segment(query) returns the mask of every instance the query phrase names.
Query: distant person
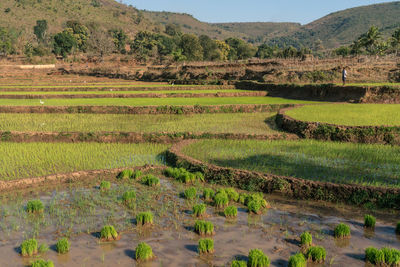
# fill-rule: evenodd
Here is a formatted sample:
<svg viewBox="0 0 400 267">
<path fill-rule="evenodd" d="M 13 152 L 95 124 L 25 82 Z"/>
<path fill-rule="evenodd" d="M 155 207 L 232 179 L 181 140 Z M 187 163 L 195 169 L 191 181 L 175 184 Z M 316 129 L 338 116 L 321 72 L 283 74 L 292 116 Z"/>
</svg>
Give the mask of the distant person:
<svg viewBox="0 0 400 267">
<path fill-rule="evenodd" d="M 347 77 L 347 70 L 345 66 L 342 71 L 342 76 L 343 86 L 345 86 Z"/>
</svg>

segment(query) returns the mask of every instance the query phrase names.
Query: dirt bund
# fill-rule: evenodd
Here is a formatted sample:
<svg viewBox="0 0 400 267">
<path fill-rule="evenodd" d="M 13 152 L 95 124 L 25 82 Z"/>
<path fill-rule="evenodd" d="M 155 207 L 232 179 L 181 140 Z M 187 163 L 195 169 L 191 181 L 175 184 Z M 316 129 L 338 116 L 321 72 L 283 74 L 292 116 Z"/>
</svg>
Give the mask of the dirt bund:
<svg viewBox="0 0 400 267">
<path fill-rule="evenodd" d="M 228 92 L 206 93 L 149 93 L 129 94 L 117 93 L 95 94 L 24 94 L 22 95 L 18 94 L 14 95 L 10 94 L 0 94 L 0 99 L 63 99 L 86 98 L 192 98 L 215 97 L 259 97 L 266 96 L 268 92 L 262 91 L 255 91 L 251 92 Z"/>
<path fill-rule="evenodd" d="M 0 181 L 0 192 L 4 191 L 21 189 L 30 188 L 44 184 L 49 185 L 53 184 L 68 183 L 89 179 L 95 179 L 104 176 L 115 176 L 123 170 L 128 168 L 115 168 L 117 169 L 101 170 L 80 171 L 64 174 L 58 174 L 32 178 L 27 178 L 9 181 Z M 132 169 L 138 169 L 142 171 L 154 170 L 158 169 L 162 169 L 165 167 L 159 166 L 145 165 L 147 166 L 131 168 Z"/>
<path fill-rule="evenodd" d="M 236 89 L 253 90 L 259 91 L 263 90 L 268 92 L 268 96 L 277 97 L 282 97 L 291 99 L 320 101 L 339 102 L 366 103 L 400 103 L 400 88 L 388 86 L 340 86 L 332 84 L 307 84 L 303 85 L 297 84 L 269 84 L 250 81 L 243 81 L 235 83 Z"/>
<path fill-rule="evenodd" d="M 199 171 L 203 172 L 207 182 L 220 184 L 226 186 L 231 186 L 250 191 L 260 191 L 266 193 L 280 193 L 288 197 L 300 199 L 320 200 L 337 203 L 345 203 L 355 205 L 361 205 L 369 203 L 381 208 L 387 208 L 400 209 L 400 189 L 357 185 L 338 184 L 314 181 L 291 177 L 281 176 L 263 173 L 223 167 L 205 163 L 185 155 L 181 152 L 182 148 L 195 141 L 193 140 L 186 140 L 172 146 L 167 152 L 167 161 L 170 166 L 182 167 L 194 172 Z"/>
<path fill-rule="evenodd" d="M 216 113 L 242 113 L 265 112 L 276 112 L 280 109 L 295 106 L 291 104 L 274 104 L 252 105 L 242 105 L 218 105 L 202 106 L 198 105 L 190 106 L 136 106 L 89 106 L 85 105 L 81 106 L 0 106 L 0 113 L 76 113 L 99 114 L 193 114 Z"/>
<path fill-rule="evenodd" d="M 279 111 L 276 117 L 276 124 L 282 129 L 286 131 L 297 135 L 303 138 L 322 140 L 370 144 L 372 143 L 381 144 L 400 145 L 400 126 L 349 126 L 329 124 L 328 123 L 310 122 L 297 120 L 285 114 L 286 111 L 293 108 L 286 108 Z"/>
<path fill-rule="evenodd" d="M 299 139 L 296 135 L 283 133 L 279 134 L 262 135 L 252 134 L 219 133 L 193 133 L 189 132 L 171 133 L 145 133 L 123 132 L 99 132 L 95 133 L 91 132 L 28 132 L 0 131 L 0 142 L 61 142 L 65 143 L 88 142 L 111 143 L 142 143 L 147 142 L 167 144 L 175 143 L 189 139 L 221 139 L 240 140 L 244 139 L 267 140 L 289 140 Z"/>
</svg>

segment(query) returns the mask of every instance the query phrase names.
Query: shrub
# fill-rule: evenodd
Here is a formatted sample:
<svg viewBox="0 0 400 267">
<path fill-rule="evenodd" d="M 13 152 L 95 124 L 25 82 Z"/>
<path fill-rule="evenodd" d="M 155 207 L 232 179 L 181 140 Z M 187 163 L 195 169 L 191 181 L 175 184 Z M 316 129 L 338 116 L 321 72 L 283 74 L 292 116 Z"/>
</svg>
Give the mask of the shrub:
<svg viewBox="0 0 400 267">
<path fill-rule="evenodd" d="M 40 260 L 35 260 L 37 261 L 32 262 L 30 266 L 33 267 L 54 267 L 54 263 L 50 260 L 46 261 L 42 259 L 38 259 Z"/>
<path fill-rule="evenodd" d="M 196 232 L 200 235 L 213 235 L 214 233 L 214 227 L 212 223 L 207 221 L 201 220 L 197 220 L 194 227 Z"/>
<path fill-rule="evenodd" d="M 375 227 L 376 222 L 376 218 L 374 216 L 370 215 L 365 215 L 364 220 L 364 227 L 370 228 L 374 229 Z"/>
<path fill-rule="evenodd" d="M 248 202 L 247 206 L 249 210 L 249 212 L 252 212 L 256 214 L 260 214 L 261 212 L 262 207 L 262 203 L 258 200 L 250 200 L 252 201 Z"/>
<path fill-rule="evenodd" d="M 380 250 L 377 249 L 372 247 L 370 247 L 365 250 L 365 259 L 372 264 L 376 265 L 393 266 L 398 266 L 400 263 L 400 251 L 396 249 L 387 248 L 383 248 Z"/>
<path fill-rule="evenodd" d="M 204 204 L 198 204 L 193 206 L 193 213 L 195 217 L 200 217 L 204 215 L 205 215 L 206 211 L 206 205 Z"/>
<path fill-rule="evenodd" d="M 136 194 L 134 190 L 128 190 L 130 191 L 126 191 L 122 196 L 122 199 L 125 205 L 129 207 L 133 207 L 135 203 L 136 198 Z"/>
<path fill-rule="evenodd" d="M 117 178 L 120 179 L 124 180 L 126 179 L 130 179 L 133 175 L 133 171 L 129 169 L 125 169 L 127 170 L 124 170 L 117 175 Z"/>
<path fill-rule="evenodd" d="M 186 199 L 191 200 L 195 199 L 197 194 L 197 192 L 196 188 L 192 187 L 189 188 L 184 191 L 184 195 Z"/>
<path fill-rule="evenodd" d="M 233 262 L 232 260 L 231 267 L 247 267 L 247 263 L 246 261 L 234 260 Z"/>
<path fill-rule="evenodd" d="M 204 239 L 200 239 L 198 243 L 198 248 L 199 254 L 203 254 L 212 253 L 214 252 L 214 241 L 211 239 L 206 238 Z"/>
<path fill-rule="evenodd" d="M 312 246 L 307 250 L 306 257 L 314 262 L 316 262 L 321 263 L 325 261 L 326 257 L 326 253 L 325 248 L 324 248 L 321 246 Z"/>
<path fill-rule="evenodd" d="M 203 191 L 203 196 L 204 200 L 208 201 L 213 199 L 215 193 L 212 189 L 208 188 L 204 188 Z"/>
<path fill-rule="evenodd" d="M 351 231 L 350 232 L 350 227 L 348 225 L 341 223 L 335 227 L 334 232 L 334 236 L 337 238 L 341 238 L 350 237 Z"/>
<path fill-rule="evenodd" d="M 396 231 L 396 234 L 400 235 L 400 222 L 398 222 L 396 228 L 395 233 Z"/>
<path fill-rule="evenodd" d="M 100 190 L 105 191 L 110 189 L 111 187 L 111 183 L 108 181 L 102 181 L 100 184 Z"/>
<path fill-rule="evenodd" d="M 27 202 L 26 212 L 27 211 L 29 213 L 39 213 L 44 211 L 44 206 L 41 200 L 31 200 Z"/>
<path fill-rule="evenodd" d="M 138 214 L 137 213 L 136 219 L 137 225 L 146 225 L 153 224 L 153 214 L 150 212 L 142 212 Z"/>
<path fill-rule="evenodd" d="M 265 255 L 262 250 L 257 249 L 253 249 L 251 250 L 250 250 L 248 258 L 248 266 L 251 267 L 267 267 L 270 265 L 270 261 L 268 257 L 268 256 Z"/>
<path fill-rule="evenodd" d="M 226 207 L 228 205 L 229 201 L 227 194 L 223 191 L 219 191 L 214 197 L 214 202 L 216 207 L 221 208 Z"/>
<path fill-rule="evenodd" d="M 21 251 L 21 255 L 24 256 L 32 256 L 38 253 L 38 244 L 36 240 L 37 239 L 29 239 L 24 241 L 23 241 L 20 247 Z"/>
<path fill-rule="evenodd" d="M 289 258 L 288 267 L 306 267 L 306 260 L 303 254 L 301 253 L 297 253 Z"/>
<path fill-rule="evenodd" d="M 229 218 L 233 218 L 237 217 L 237 207 L 235 206 L 230 206 L 226 208 L 225 207 L 224 213 L 225 217 Z"/>
<path fill-rule="evenodd" d="M 56 244 L 56 249 L 58 253 L 63 254 L 67 253 L 70 249 L 70 244 L 67 238 L 63 238 L 59 240 L 58 241 Z"/>
<path fill-rule="evenodd" d="M 101 231 L 100 235 L 101 239 L 105 240 L 106 241 L 112 241 L 117 240 L 119 236 L 117 232 L 114 227 L 110 225 L 105 225 Z"/>
<path fill-rule="evenodd" d="M 150 186 L 156 186 L 160 184 L 160 180 L 156 177 L 153 175 L 147 175 L 143 177 L 141 181 L 142 181 L 143 184 Z"/>
<path fill-rule="evenodd" d="M 146 261 L 151 260 L 154 256 L 152 249 L 147 243 L 144 242 L 140 242 L 136 248 L 135 257 L 137 261 Z"/>
<path fill-rule="evenodd" d="M 312 246 L 312 235 L 308 232 L 304 232 L 300 235 L 301 245 L 304 246 Z"/>
<path fill-rule="evenodd" d="M 233 188 L 229 188 L 225 189 L 225 191 L 228 197 L 228 199 L 233 201 L 237 202 L 239 198 L 239 193 L 237 193 L 237 191 Z"/>
</svg>

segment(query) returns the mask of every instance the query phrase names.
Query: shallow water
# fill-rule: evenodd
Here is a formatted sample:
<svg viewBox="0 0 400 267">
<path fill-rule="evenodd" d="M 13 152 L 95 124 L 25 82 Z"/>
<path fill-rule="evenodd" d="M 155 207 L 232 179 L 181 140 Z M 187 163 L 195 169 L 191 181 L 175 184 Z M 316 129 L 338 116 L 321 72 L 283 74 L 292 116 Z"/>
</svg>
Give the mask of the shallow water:
<svg viewBox="0 0 400 267">
<path fill-rule="evenodd" d="M 187 186 L 163 177 L 158 188 L 149 188 L 134 182 L 125 183 L 115 182 L 109 193 L 101 193 L 97 187 L 99 181 L 78 184 L 64 185 L 57 188 L 42 188 L 42 190 L 22 191 L 4 196 L 0 210 L 0 266 L 21 266 L 29 264 L 34 258 L 24 258 L 19 255 L 19 246 L 24 239 L 37 235 L 39 244 L 46 243 L 50 246 L 50 250 L 39 257 L 53 260 L 56 266 L 134 266 L 138 263 L 134 260 L 135 248 L 139 242 L 144 241 L 151 245 L 157 258 L 153 261 L 139 266 L 227 266 L 235 258 L 246 259 L 250 248 L 260 248 L 271 258 L 271 266 L 287 266 L 288 257 L 300 250 L 298 236 L 305 230 L 312 231 L 314 244 L 324 246 L 328 252 L 325 266 L 364 266 L 364 251 L 366 247 L 373 246 L 379 248 L 386 246 L 400 249 L 400 241 L 394 233 L 394 224 L 399 217 L 397 213 L 376 213 L 378 221 L 374 232 L 364 231 L 362 215 L 367 212 L 359 208 L 315 202 L 290 200 L 273 195 L 265 195 L 273 207 L 261 215 L 249 215 L 245 206 L 238 204 L 238 217 L 234 220 L 227 220 L 213 206 L 207 205 L 208 220 L 214 223 L 216 233 L 213 237 L 215 244 L 215 252 L 213 256 L 199 257 L 197 251 L 198 235 L 193 232 L 194 219 L 191 214 L 191 208 L 194 202 L 188 202 L 178 196 Z M 122 236 L 120 240 L 112 243 L 100 243 L 97 234 L 103 225 L 108 223 L 113 224 Z M 26 201 L 38 197 L 45 203 L 46 209 L 42 216 L 28 216 L 23 209 Z M 151 210 L 155 215 L 155 225 L 150 228 L 135 227 L 135 217 L 137 211 Z M 137 193 L 137 209 L 130 210 L 120 203 L 119 197 L 123 192 L 133 187 Z M 349 224 L 351 228 L 351 239 L 338 241 L 332 237 L 334 226 L 341 222 Z M 58 255 L 53 248 L 58 238 L 64 235 L 70 235 L 71 249 L 67 255 Z M 205 185 L 195 185 L 200 189 Z"/>
</svg>

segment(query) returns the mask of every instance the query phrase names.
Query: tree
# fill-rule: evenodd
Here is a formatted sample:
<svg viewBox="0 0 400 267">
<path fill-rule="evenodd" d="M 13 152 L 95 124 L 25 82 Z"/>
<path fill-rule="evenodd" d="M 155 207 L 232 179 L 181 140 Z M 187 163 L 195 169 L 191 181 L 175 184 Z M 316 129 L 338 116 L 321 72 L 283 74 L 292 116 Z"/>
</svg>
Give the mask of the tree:
<svg viewBox="0 0 400 267">
<path fill-rule="evenodd" d="M 90 33 L 89 38 L 87 44 L 87 50 L 92 53 L 101 57 L 102 59 L 104 55 L 106 55 L 111 54 L 113 51 L 115 46 L 111 36 L 106 30 L 100 29 L 97 25 L 91 24 L 93 25 L 89 25 Z"/>
<path fill-rule="evenodd" d="M 132 42 L 130 46 L 133 53 L 135 53 L 138 58 L 143 61 L 147 61 L 149 57 L 155 57 L 158 53 L 158 42 L 156 39 L 156 35 L 150 32 L 146 31 L 140 31 L 135 37 L 134 41 Z"/>
<path fill-rule="evenodd" d="M 376 26 L 372 26 L 367 32 L 360 37 L 360 41 L 363 46 L 367 51 L 368 53 L 372 55 L 378 53 L 378 49 L 379 42 L 381 38 L 381 34 Z"/>
<path fill-rule="evenodd" d="M 228 38 L 225 42 L 229 45 L 231 49 L 230 49 L 228 57 L 230 60 L 245 59 L 252 57 L 256 54 L 257 51 L 256 48 L 242 40 L 243 39 L 235 38 Z"/>
<path fill-rule="evenodd" d="M 351 53 L 351 48 L 347 46 L 342 46 L 340 47 L 335 50 L 334 49 L 334 54 L 338 56 L 346 57 L 347 56 Z"/>
<path fill-rule="evenodd" d="M 356 40 L 355 40 L 351 46 L 350 47 L 350 54 L 353 55 L 360 55 L 362 52 L 362 44 L 360 40 L 360 38 Z"/>
<path fill-rule="evenodd" d="M 199 39 L 196 35 L 190 34 L 184 34 L 181 39 L 180 46 L 182 50 L 182 54 L 190 61 L 199 61 L 203 59 L 203 49 L 199 41 Z"/>
<path fill-rule="evenodd" d="M 230 52 L 230 47 L 226 42 L 218 40 L 214 41 L 216 42 L 219 52 L 220 58 L 220 60 L 227 60 Z"/>
<path fill-rule="evenodd" d="M 220 53 L 217 43 L 208 36 L 206 35 L 202 35 L 199 37 L 200 45 L 202 46 L 203 50 L 203 60 L 213 61 L 218 60 L 219 60 L 221 56 Z"/>
<path fill-rule="evenodd" d="M 46 20 L 38 20 L 37 19 L 36 24 L 33 29 L 39 43 L 43 43 L 46 41 L 46 37 L 48 28 L 48 25 Z"/>
<path fill-rule="evenodd" d="M 257 58 L 265 59 L 266 58 L 272 58 L 276 56 L 276 51 L 277 53 L 278 47 L 276 46 L 270 46 L 266 44 L 263 44 L 258 47 L 258 49 L 256 55 Z"/>
<path fill-rule="evenodd" d="M 115 29 L 110 31 L 111 35 L 112 35 L 114 44 L 118 52 L 123 53 L 123 54 L 126 53 L 125 47 L 128 40 L 128 37 L 122 29 Z"/>
<path fill-rule="evenodd" d="M 392 48 L 395 50 L 395 51 L 397 55 L 398 50 L 400 47 L 400 28 L 398 29 L 392 34 L 390 43 Z"/>
<path fill-rule="evenodd" d="M 89 31 L 87 27 L 79 22 L 75 21 L 67 21 L 66 25 L 68 29 L 69 27 L 72 31 L 73 36 L 76 41 L 77 48 L 81 51 L 86 52 L 87 46 L 87 42 L 89 38 Z"/>
<path fill-rule="evenodd" d="M 13 41 L 11 36 L 8 30 L 5 28 L 0 27 L 0 55 L 7 55 L 13 52 Z"/>
<path fill-rule="evenodd" d="M 179 25 L 170 23 L 171 24 L 167 24 L 165 29 L 165 33 L 170 36 L 178 36 L 182 35 L 182 33 Z"/>
<path fill-rule="evenodd" d="M 61 32 L 56 34 L 54 37 L 53 51 L 56 55 L 60 55 L 66 58 L 68 54 L 72 52 L 73 48 L 77 46 L 77 43 L 73 35 L 73 33 L 71 29 L 65 29 L 65 30 Z"/>
</svg>

